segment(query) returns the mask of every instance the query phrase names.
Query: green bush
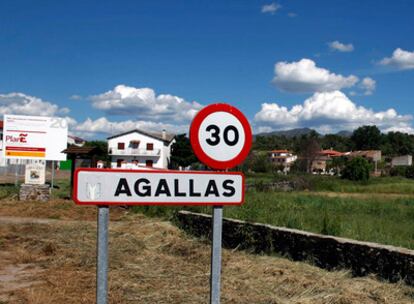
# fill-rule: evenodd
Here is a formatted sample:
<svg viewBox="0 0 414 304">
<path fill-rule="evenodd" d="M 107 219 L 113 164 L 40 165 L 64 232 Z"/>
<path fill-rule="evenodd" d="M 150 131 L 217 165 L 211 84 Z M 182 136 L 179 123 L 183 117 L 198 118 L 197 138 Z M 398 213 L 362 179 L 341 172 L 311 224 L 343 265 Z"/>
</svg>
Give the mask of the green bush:
<svg viewBox="0 0 414 304">
<path fill-rule="evenodd" d="M 397 166 L 390 169 L 390 176 L 400 176 L 405 177 L 408 166 Z"/>
<path fill-rule="evenodd" d="M 390 173 L 391 176 L 400 176 L 408 178 L 414 179 L 414 166 L 398 166 L 391 168 Z"/>
<path fill-rule="evenodd" d="M 405 177 L 408 178 L 413 179 L 414 177 L 414 166 L 409 166 L 406 168 Z"/>
<path fill-rule="evenodd" d="M 255 155 L 253 161 L 252 160 L 251 170 L 255 172 L 263 173 L 271 171 L 272 167 L 271 163 L 270 163 L 269 159 L 266 154 L 257 154 L 259 155 Z"/>
<path fill-rule="evenodd" d="M 342 178 L 354 181 L 366 181 L 369 179 L 371 166 L 367 160 L 358 156 L 347 163 L 343 171 L 342 172 Z"/>
</svg>

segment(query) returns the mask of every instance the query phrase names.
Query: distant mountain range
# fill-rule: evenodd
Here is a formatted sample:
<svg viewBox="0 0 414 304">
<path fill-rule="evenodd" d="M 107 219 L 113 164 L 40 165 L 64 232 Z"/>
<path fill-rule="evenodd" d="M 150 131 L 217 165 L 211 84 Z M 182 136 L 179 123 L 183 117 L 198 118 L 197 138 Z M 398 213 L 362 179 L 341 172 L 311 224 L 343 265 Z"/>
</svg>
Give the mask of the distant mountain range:
<svg viewBox="0 0 414 304">
<path fill-rule="evenodd" d="M 295 129 L 276 131 L 275 131 L 264 133 L 259 133 L 254 135 L 257 136 L 284 136 L 288 138 L 293 138 L 291 137 L 306 135 L 312 133 L 310 132 L 315 132 L 320 135 L 319 133 L 314 130 L 310 128 L 295 128 Z M 352 134 L 352 132 L 343 130 L 344 131 L 339 131 L 336 135 L 344 137 L 350 137 Z"/>
</svg>

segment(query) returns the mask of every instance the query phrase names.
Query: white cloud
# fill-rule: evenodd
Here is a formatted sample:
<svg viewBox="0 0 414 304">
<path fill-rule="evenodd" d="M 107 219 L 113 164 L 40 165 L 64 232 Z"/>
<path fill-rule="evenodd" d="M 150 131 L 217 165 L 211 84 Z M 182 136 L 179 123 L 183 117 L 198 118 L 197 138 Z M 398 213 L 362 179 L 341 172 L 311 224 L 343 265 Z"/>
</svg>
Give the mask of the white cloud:
<svg viewBox="0 0 414 304">
<path fill-rule="evenodd" d="M 83 97 L 79 95 L 75 94 L 73 95 L 72 95 L 68 98 L 71 100 L 77 100 L 75 101 L 80 100 L 83 98 Z"/>
<path fill-rule="evenodd" d="M 387 57 L 382 59 L 379 64 L 392 66 L 402 70 L 407 69 L 414 69 L 414 51 L 412 52 L 407 51 L 400 49 L 402 48 L 399 48 L 395 49 L 391 57 Z"/>
<path fill-rule="evenodd" d="M 189 130 L 189 124 L 176 125 L 172 124 L 158 122 L 139 120 L 135 121 L 129 120 L 119 122 L 113 121 L 109 121 L 105 116 L 94 120 L 89 118 L 82 122 L 77 122 L 69 121 L 69 128 L 72 134 L 86 138 L 95 138 L 100 135 L 108 136 L 132 130 L 137 128 L 146 131 L 159 132 L 164 129 L 168 132 L 173 133 L 187 133 Z"/>
<path fill-rule="evenodd" d="M 365 77 L 360 83 L 359 85 L 362 90 L 364 90 L 364 95 L 372 95 L 376 88 L 376 81 L 373 79 L 369 77 Z"/>
<path fill-rule="evenodd" d="M 57 105 L 43 100 L 39 98 L 28 95 L 21 93 L 10 93 L 6 94 L 0 94 L 0 115 L 9 114 L 23 115 L 46 116 L 58 116 L 65 115 L 71 111 L 66 107 L 61 108 Z"/>
<path fill-rule="evenodd" d="M 331 91 L 354 86 L 358 81 L 358 77 L 351 75 L 347 77 L 332 73 L 326 69 L 317 67 L 313 60 L 304 58 L 297 62 L 278 62 L 275 66 L 275 75 L 273 82 L 277 87 L 284 91 L 296 93 Z"/>
<path fill-rule="evenodd" d="M 289 14 L 288 12 L 288 17 L 293 18 L 297 17 L 297 14 L 295 13 L 290 12 Z"/>
<path fill-rule="evenodd" d="M 203 106 L 196 102 L 187 102 L 182 98 L 172 95 L 166 94 L 156 95 L 153 89 L 147 88 L 138 88 L 122 85 L 118 85 L 113 90 L 97 95 L 91 97 L 93 107 L 97 109 L 102 110 L 107 114 L 112 115 L 133 115 L 145 119 L 149 117 L 154 120 L 171 121 L 179 122 L 183 120 L 187 121 L 191 120 L 194 116 Z"/>
<path fill-rule="evenodd" d="M 354 48 L 353 44 L 349 43 L 350 44 L 344 44 L 338 41 L 331 41 L 333 42 L 329 42 L 328 44 L 331 50 L 335 51 L 344 52 L 351 52 L 355 49 Z"/>
<path fill-rule="evenodd" d="M 272 4 L 263 5 L 261 11 L 262 13 L 275 14 L 277 10 L 279 10 L 281 7 L 282 6 L 276 3 L 270 3 Z"/>
<path fill-rule="evenodd" d="M 254 120 L 257 127 L 270 127 L 273 129 L 283 129 L 301 127 L 310 127 L 322 132 L 332 132 L 342 130 L 352 130 L 362 125 L 374 124 L 384 131 L 388 131 L 394 128 L 409 130 L 412 134 L 412 116 L 408 115 L 400 115 L 393 109 L 376 112 L 362 106 L 358 106 L 348 98 L 345 94 L 340 91 L 334 91 L 332 92 L 323 92 L 317 93 L 305 100 L 303 104 L 293 106 L 291 109 L 279 105 L 275 103 L 266 103 L 262 104 L 261 110 L 256 114 Z"/>
</svg>

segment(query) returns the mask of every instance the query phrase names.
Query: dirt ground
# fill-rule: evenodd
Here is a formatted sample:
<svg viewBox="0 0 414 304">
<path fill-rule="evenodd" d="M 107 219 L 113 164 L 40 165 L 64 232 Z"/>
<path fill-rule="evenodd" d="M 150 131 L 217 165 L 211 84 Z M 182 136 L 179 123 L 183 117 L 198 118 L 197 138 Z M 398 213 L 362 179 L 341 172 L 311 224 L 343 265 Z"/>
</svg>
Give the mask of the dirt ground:
<svg viewBox="0 0 414 304">
<path fill-rule="evenodd" d="M 64 303 L 95 303 L 95 273 L 96 207 L 76 207 L 71 201 L 57 200 L 49 203 L 0 201 L 0 303 L 31 303 L 35 304 Z M 110 239 L 109 303 L 208 303 L 210 248 L 206 242 L 189 237 L 169 222 L 133 214 L 122 208 L 111 208 Z M 414 289 L 403 284 L 391 284 L 379 281 L 373 277 L 353 278 L 345 271 L 329 272 L 304 263 L 293 262 L 283 258 L 253 255 L 245 252 L 223 250 L 223 263 L 222 303 L 305 304 L 317 303 L 332 304 L 373 303 L 414 303 Z"/>
</svg>

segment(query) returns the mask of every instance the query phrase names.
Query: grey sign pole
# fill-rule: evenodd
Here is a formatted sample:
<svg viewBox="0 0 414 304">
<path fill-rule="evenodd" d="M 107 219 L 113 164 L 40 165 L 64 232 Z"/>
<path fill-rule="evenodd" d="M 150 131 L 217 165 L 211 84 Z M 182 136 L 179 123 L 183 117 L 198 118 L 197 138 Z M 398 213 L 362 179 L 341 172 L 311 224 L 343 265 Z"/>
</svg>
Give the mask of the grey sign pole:
<svg viewBox="0 0 414 304">
<path fill-rule="evenodd" d="M 220 293 L 221 271 L 222 247 L 222 230 L 223 210 L 223 206 L 213 206 L 212 231 L 212 239 L 211 262 L 210 295 L 210 304 L 220 304 Z"/>
<path fill-rule="evenodd" d="M 53 159 L 52 164 L 51 179 L 51 191 L 53 191 L 54 185 L 55 168 L 55 162 Z"/>
<path fill-rule="evenodd" d="M 108 286 L 108 237 L 109 215 L 109 206 L 98 206 L 97 233 L 97 278 L 96 301 L 97 304 L 107 304 Z"/>
</svg>

